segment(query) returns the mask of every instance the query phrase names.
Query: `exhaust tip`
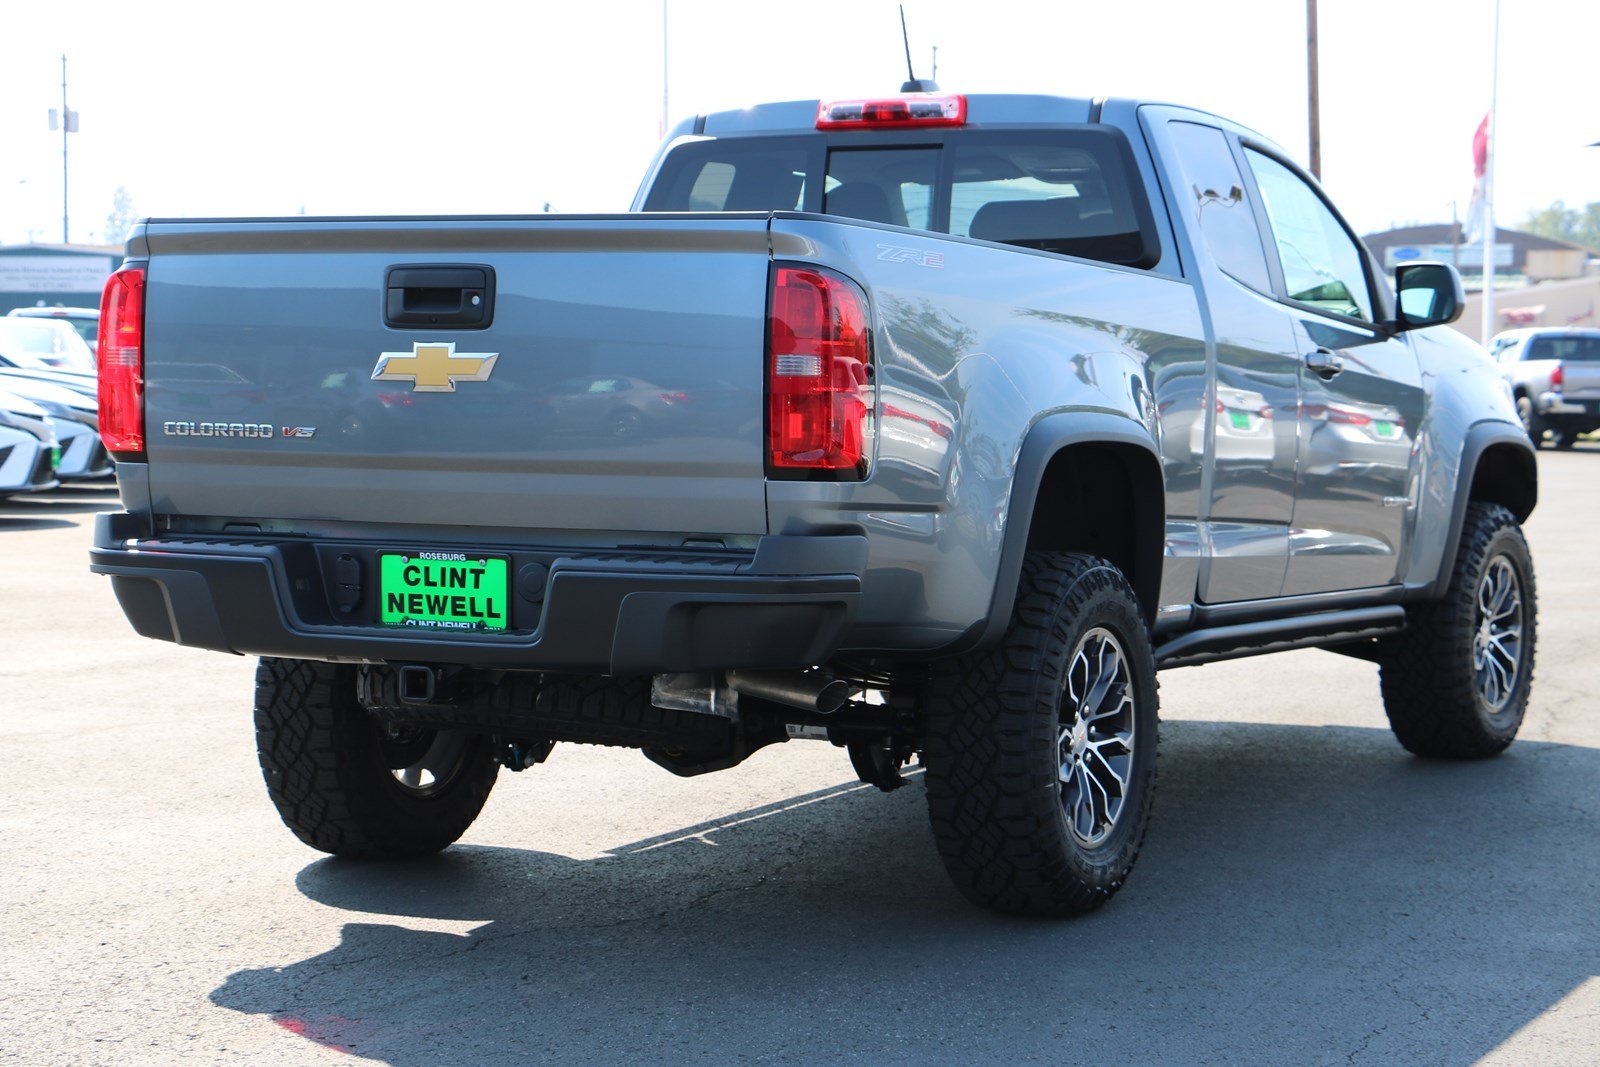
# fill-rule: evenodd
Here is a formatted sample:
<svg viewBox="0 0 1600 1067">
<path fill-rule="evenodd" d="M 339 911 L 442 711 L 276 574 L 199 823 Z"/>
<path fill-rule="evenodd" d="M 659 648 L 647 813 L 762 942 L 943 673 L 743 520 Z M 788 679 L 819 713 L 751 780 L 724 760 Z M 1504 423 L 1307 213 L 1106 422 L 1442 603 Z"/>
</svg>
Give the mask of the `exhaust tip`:
<svg viewBox="0 0 1600 1067">
<path fill-rule="evenodd" d="M 817 693 L 815 699 L 815 707 L 818 713 L 826 715 L 836 713 L 848 700 L 852 691 L 850 684 L 843 680 L 835 678 L 829 681 Z"/>
<path fill-rule="evenodd" d="M 740 694 L 826 715 L 836 712 L 848 701 L 853 689 L 847 681 L 819 672 L 760 670 L 727 671 L 727 680 L 730 687 Z"/>
</svg>

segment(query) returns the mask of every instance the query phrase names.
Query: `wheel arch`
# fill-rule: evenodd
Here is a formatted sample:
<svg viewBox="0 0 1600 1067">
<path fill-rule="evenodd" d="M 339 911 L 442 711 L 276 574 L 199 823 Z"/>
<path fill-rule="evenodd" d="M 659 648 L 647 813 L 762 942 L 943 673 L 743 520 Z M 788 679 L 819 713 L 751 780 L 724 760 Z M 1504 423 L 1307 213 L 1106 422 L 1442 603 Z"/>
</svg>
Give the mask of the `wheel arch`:
<svg viewBox="0 0 1600 1067">
<path fill-rule="evenodd" d="M 1420 599 L 1436 599 L 1446 588 L 1454 568 L 1468 505 L 1474 501 L 1500 504 L 1512 512 L 1520 523 L 1526 521 L 1536 507 L 1538 498 L 1537 463 L 1533 444 L 1520 426 L 1498 421 L 1476 423 L 1466 434 L 1457 475 L 1448 527 L 1443 533 L 1446 538 L 1437 573 L 1420 591 Z"/>
<path fill-rule="evenodd" d="M 997 575 L 989 613 L 975 644 L 988 645 L 1004 634 L 1013 610 L 1024 557 L 1032 550 L 1078 551 L 1103 556 L 1122 569 L 1135 589 L 1146 624 L 1153 624 L 1161 582 L 1165 521 L 1165 491 L 1160 461 L 1149 431 L 1128 417 L 1101 412 L 1075 412 L 1047 416 L 1032 427 L 1023 442 L 1016 462 Z M 1099 495 L 1103 503 L 1090 507 L 1088 499 Z"/>
</svg>

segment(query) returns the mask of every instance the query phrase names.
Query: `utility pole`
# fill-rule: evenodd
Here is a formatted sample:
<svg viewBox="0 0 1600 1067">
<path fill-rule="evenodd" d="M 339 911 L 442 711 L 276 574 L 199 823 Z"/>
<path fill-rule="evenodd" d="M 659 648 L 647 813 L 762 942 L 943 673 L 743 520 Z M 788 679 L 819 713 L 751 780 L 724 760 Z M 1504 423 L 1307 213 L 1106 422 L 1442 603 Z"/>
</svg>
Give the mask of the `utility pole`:
<svg viewBox="0 0 1600 1067">
<path fill-rule="evenodd" d="M 1321 162 L 1320 139 L 1320 117 L 1317 0 L 1306 0 L 1308 84 L 1309 167 L 1311 174 L 1320 181 Z"/>
<path fill-rule="evenodd" d="M 932 71 L 930 76 L 932 81 L 937 82 L 937 57 L 938 45 L 932 45 Z"/>
<path fill-rule="evenodd" d="M 69 229 L 68 134 L 79 130 L 79 115 L 68 107 L 67 88 L 67 58 L 64 53 L 61 57 L 62 67 L 62 104 L 59 114 L 55 108 L 49 109 L 49 128 L 52 132 L 57 129 L 58 121 L 62 136 L 63 186 L 62 243 L 69 243 Z"/>
</svg>

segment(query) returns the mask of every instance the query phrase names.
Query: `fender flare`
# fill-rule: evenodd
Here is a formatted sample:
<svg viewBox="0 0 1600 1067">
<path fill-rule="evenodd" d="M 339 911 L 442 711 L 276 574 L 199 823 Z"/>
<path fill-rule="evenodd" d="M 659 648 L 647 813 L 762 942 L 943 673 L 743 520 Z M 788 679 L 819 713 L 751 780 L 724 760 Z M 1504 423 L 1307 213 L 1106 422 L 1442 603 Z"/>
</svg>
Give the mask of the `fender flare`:
<svg viewBox="0 0 1600 1067">
<path fill-rule="evenodd" d="M 1442 552 L 1439 570 L 1430 581 L 1412 591 L 1414 599 L 1428 600 L 1437 599 L 1448 586 L 1454 567 L 1467 510 L 1480 461 L 1490 448 L 1511 446 L 1523 467 L 1521 484 L 1526 486 L 1525 498 L 1510 508 L 1521 522 L 1535 509 L 1538 494 L 1536 454 L 1532 443 L 1520 425 L 1497 420 L 1474 423 L 1465 434 L 1449 518 L 1448 536 Z"/>
<path fill-rule="evenodd" d="M 1058 454 L 1069 447 L 1085 444 L 1131 446 L 1150 456 L 1145 472 L 1134 476 L 1147 484 L 1135 485 L 1135 526 L 1139 542 L 1135 552 L 1139 559 L 1154 559 L 1151 566 L 1141 569 L 1136 586 L 1147 623 L 1153 621 L 1160 585 L 1165 526 L 1165 497 L 1160 456 L 1152 436 L 1143 425 L 1126 416 L 1100 411 L 1074 411 L 1049 415 L 1036 422 L 1026 434 L 1013 467 L 1011 494 L 1003 534 L 998 570 L 988 615 L 977 624 L 963 651 L 985 646 L 1000 640 L 1010 622 L 1035 511 L 1035 503 L 1049 465 Z"/>
</svg>

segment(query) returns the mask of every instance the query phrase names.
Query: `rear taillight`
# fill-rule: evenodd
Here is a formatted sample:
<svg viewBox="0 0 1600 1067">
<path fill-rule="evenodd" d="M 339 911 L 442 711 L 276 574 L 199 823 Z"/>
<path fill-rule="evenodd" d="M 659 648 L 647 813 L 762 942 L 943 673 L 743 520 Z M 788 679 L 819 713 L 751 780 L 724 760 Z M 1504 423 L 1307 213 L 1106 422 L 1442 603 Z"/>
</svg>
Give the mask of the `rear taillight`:
<svg viewBox="0 0 1600 1067">
<path fill-rule="evenodd" d="M 144 451 L 143 398 L 143 324 L 145 271 L 138 267 L 123 267 L 111 275 L 106 284 L 102 296 L 97 358 L 100 435 L 107 450 L 113 453 L 135 453 Z"/>
<path fill-rule="evenodd" d="M 1558 392 L 1561 391 L 1564 385 L 1564 364 L 1558 363 L 1553 370 L 1551 374 L 1551 389 Z"/>
<path fill-rule="evenodd" d="M 966 97 L 960 94 L 932 95 L 918 94 L 904 97 L 820 102 L 816 122 L 816 128 L 948 127 L 964 125 L 966 119 Z"/>
<path fill-rule="evenodd" d="M 867 472 L 868 394 L 870 345 L 866 296 L 857 285 L 839 274 L 818 267 L 775 266 L 768 335 L 768 472 L 781 475 L 809 472 L 840 472 L 862 478 Z"/>
</svg>

